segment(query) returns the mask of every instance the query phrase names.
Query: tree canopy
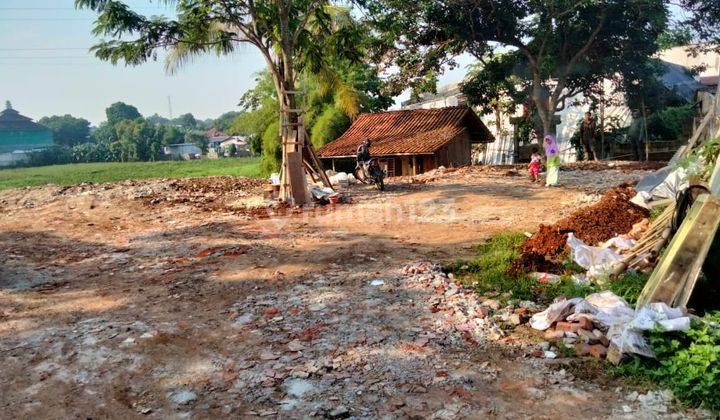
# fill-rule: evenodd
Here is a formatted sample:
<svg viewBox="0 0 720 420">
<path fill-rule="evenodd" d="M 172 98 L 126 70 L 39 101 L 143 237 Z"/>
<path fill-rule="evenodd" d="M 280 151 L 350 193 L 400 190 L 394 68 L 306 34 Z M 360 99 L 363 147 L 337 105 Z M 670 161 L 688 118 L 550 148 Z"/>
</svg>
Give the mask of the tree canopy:
<svg viewBox="0 0 720 420">
<path fill-rule="evenodd" d="M 667 10 L 663 0 L 555 0 L 533 1 L 497 0 L 421 0 L 410 2 L 402 0 L 369 0 L 364 3 L 371 13 L 371 21 L 380 35 L 375 45 L 378 59 L 384 59 L 388 67 L 394 65 L 398 70 L 390 82 L 398 88 L 419 84 L 418 80 L 441 71 L 444 65 L 454 65 L 456 56 L 468 52 L 486 67 L 482 75 L 493 74 L 502 76 L 521 75 L 524 82 L 523 89 L 533 101 L 546 132 L 554 132 L 553 115 L 564 107 L 567 99 L 595 85 L 604 77 L 620 71 L 623 63 L 641 62 L 657 50 L 656 39 L 667 27 Z M 498 82 L 484 84 L 478 83 L 471 87 L 482 97 L 490 98 Z M 507 52 L 503 58 L 494 57 L 500 47 Z M 502 83 L 502 77 L 495 80 Z"/>
<path fill-rule="evenodd" d="M 90 130 L 90 122 L 84 119 L 74 117 L 67 114 L 62 116 L 53 116 L 41 118 L 38 123 L 50 129 L 54 134 L 54 143 L 65 146 L 73 146 L 77 144 L 85 143 L 89 140 Z"/>
<path fill-rule="evenodd" d="M 114 125 L 124 120 L 133 120 L 142 118 L 142 116 L 136 107 L 126 104 L 122 102 L 116 102 L 109 106 L 106 110 L 106 116 L 108 124 Z"/>
</svg>

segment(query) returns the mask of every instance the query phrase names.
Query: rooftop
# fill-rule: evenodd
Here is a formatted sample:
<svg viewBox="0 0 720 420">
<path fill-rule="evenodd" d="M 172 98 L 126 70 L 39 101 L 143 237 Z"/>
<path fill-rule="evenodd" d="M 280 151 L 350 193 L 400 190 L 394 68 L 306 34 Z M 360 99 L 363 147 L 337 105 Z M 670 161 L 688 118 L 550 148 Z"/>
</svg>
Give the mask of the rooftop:
<svg viewBox="0 0 720 420">
<path fill-rule="evenodd" d="M 495 141 L 493 136 L 474 111 L 465 106 L 430 109 L 420 109 L 393 111 L 360 115 L 342 136 L 321 148 L 318 152 L 320 157 L 353 157 L 359 144 L 368 137 L 372 140 L 372 154 L 376 156 L 404 154 L 432 154 L 450 142 L 465 130 L 469 132 L 472 143 L 485 143 Z"/>
</svg>

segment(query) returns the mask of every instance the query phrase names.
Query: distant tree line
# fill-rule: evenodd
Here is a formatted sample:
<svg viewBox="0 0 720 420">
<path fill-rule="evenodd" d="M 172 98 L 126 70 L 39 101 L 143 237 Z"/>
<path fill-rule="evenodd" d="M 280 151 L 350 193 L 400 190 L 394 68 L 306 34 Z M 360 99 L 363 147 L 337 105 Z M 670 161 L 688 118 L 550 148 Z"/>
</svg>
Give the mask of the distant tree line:
<svg viewBox="0 0 720 420">
<path fill-rule="evenodd" d="M 42 117 L 38 122 L 53 132 L 55 145 L 50 148 L 32 153 L 23 166 L 37 166 L 70 163 L 105 162 L 155 161 L 163 159 L 163 147 L 174 144 L 185 143 L 195 143 L 203 152 L 207 152 L 207 137 L 201 132 L 213 128 L 221 131 L 228 130 L 232 122 L 241 113 L 235 112 L 225 113 L 215 120 L 198 120 L 190 112 L 173 119 L 164 118 L 156 114 L 146 118 L 134 106 L 121 102 L 117 102 L 106 108 L 106 120 L 93 129 L 89 121 L 69 115 Z"/>
</svg>

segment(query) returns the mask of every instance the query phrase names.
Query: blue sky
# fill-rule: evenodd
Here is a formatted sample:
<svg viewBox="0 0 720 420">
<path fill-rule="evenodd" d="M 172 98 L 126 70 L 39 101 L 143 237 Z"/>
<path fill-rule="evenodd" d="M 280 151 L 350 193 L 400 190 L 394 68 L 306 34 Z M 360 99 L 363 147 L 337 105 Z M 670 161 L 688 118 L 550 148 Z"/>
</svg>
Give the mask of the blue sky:
<svg viewBox="0 0 720 420">
<path fill-rule="evenodd" d="M 226 111 L 235 110 L 239 97 L 253 85 L 253 74 L 264 67 L 263 58 L 249 45 L 232 55 L 225 57 L 205 56 L 188 65 L 172 76 L 165 73 L 162 60 L 135 67 L 116 66 L 100 61 L 86 50 L 97 40 L 90 34 L 95 13 L 73 9 L 73 0 L 0 0 L 0 104 L 9 99 L 15 108 L 27 116 L 37 119 L 43 116 L 69 113 L 87 119 L 96 124 L 104 120 L 104 109 L 113 102 L 122 101 L 134 105 L 146 116 L 156 113 L 168 117 L 168 95 L 171 99 L 173 116 L 191 111 L 198 118 L 214 118 Z M 146 15 L 171 15 L 173 9 L 162 2 L 143 0 L 127 0 L 129 4 Z M 461 79 L 465 71 L 461 68 L 442 76 L 441 84 Z"/>
</svg>

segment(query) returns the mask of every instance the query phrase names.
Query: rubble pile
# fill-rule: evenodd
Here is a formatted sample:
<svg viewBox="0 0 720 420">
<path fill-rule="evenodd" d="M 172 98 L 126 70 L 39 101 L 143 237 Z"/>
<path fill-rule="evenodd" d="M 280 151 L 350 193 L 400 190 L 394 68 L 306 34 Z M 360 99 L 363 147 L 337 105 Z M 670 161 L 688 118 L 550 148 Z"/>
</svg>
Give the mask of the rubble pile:
<svg viewBox="0 0 720 420">
<path fill-rule="evenodd" d="M 175 179 L 156 185 L 144 194 L 140 194 L 137 198 L 149 205 L 167 204 L 171 205 L 180 204 L 188 204 L 207 210 L 220 210 L 227 207 L 227 202 L 237 200 L 238 198 L 262 195 L 263 188 L 267 185 L 267 180 L 228 176 L 215 177 L 180 179 Z"/>
<path fill-rule="evenodd" d="M 632 231 L 635 225 L 650 216 L 648 210 L 634 204 L 629 201 L 635 194 L 633 187 L 621 186 L 606 193 L 598 203 L 582 208 L 551 226 L 541 225 L 536 233 L 523 244 L 521 251 L 521 255 L 514 265 L 514 269 L 519 272 L 545 271 L 556 271 L 561 264 L 553 259 L 564 252 L 568 237 L 568 233 L 573 233 L 579 239 L 588 244 L 599 244 L 617 236 Z"/>
<path fill-rule="evenodd" d="M 497 341 L 506 337 L 505 329 L 512 329 L 527 322 L 532 314 L 541 309 L 533 301 L 515 301 L 503 306 L 499 300 L 486 296 L 480 296 L 456 282 L 452 274 L 446 274 L 441 271 L 440 267 L 429 262 L 419 261 L 407 265 L 402 269 L 406 277 L 405 281 L 411 288 L 432 289 L 435 293 L 428 303 L 431 312 L 445 314 L 448 323 L 468 342 L 476 343 L 488 340 Z"/>
</svg>

